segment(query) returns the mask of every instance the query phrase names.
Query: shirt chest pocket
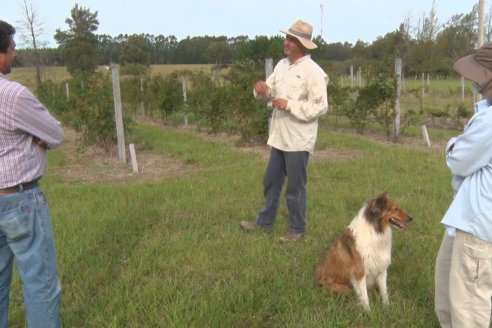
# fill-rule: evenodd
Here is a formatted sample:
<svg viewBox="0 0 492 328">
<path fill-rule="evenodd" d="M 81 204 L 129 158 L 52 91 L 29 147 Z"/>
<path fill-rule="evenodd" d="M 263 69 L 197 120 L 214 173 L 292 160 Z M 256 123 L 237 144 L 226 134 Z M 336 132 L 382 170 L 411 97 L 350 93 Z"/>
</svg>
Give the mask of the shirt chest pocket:
<svg viewBox="0 0 492 328">
<path fill-rule="evenodd" d="M 287 84 L 289 89 L 289 95 L 291 99 L 298 100 L 302 100 L 307 99 L 307 88 L 306 84 L 304 80 L 298 76 L 297 76 L 290 78 L 287 80 Z"/>
</svg>

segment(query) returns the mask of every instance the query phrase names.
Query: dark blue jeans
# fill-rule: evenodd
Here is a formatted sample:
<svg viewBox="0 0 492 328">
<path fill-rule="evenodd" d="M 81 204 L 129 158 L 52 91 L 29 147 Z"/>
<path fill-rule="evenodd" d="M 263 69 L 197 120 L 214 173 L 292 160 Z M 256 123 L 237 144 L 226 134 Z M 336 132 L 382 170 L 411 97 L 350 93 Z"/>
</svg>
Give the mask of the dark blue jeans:
<svg viewBox="0 0 492 328">
<path fill-rule="evenodd" d="M 309 152 L 305 151 L 295 152 L 287 152 L 272 148 L 270 154 L 268 165 L 263 179 L 265 203 L 264 208 L 258 213 L 257 223 L 266 228 L 271 228 L 275 222 L 280 197 L 285 179 L 287 176 L 287 183 L 285 195 L 290 219 L 289 226 L 291 231 L 298 233 L 304 233 L 306 229 L 306 210 L 307 196 L 306 192 L 307 178 L 307 168 L 309 157 Z"/>
</svg>

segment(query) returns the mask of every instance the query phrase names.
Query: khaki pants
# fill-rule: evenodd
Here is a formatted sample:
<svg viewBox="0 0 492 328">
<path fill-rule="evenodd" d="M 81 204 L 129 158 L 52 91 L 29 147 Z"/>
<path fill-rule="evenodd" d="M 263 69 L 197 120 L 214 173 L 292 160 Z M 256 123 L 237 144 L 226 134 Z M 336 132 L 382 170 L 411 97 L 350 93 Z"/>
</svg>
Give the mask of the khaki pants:
<svg viewBox="0 0 492 328">
<path fill-rule="evenodd" d="M 435 277 L 435 311 L 442 327 L 452 327 L 456 328 L 467 327 L 477 328 L 481 327 L 488 328 L 490 323 L 492 288 L 492 244 L 484 241 L 468 233 L 458 230 L 455 237 L 450 237 L 446 231 L 436 260 Z"/>
</svg>

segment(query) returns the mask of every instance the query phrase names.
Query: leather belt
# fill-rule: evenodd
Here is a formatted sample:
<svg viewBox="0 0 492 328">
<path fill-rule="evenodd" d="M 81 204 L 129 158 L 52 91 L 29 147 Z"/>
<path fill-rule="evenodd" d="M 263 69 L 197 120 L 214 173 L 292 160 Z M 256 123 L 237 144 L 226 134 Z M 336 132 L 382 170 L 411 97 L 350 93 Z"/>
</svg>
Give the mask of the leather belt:
<svg viewBox="0 0 492 328">
<path fill-rule="evenodd" d="M 24 183 L 19 184 L 14 186 L 1 189 L 0 190 L 0 196 L 3 195 L 7 195 L 22 192 L 22 191 L 32 189 L 38 186 L 38 179 L 32 181 Z"/>
</svg>

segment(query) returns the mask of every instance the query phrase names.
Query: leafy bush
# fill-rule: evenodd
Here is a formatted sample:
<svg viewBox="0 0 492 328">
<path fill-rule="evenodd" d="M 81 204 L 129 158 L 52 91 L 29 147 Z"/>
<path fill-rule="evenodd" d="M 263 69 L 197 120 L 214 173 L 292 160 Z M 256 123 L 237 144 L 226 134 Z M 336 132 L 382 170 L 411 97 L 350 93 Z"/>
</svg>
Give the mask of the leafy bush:
<svg viewBox="0 0 492 328">
<path fill-rule="evenodd" d="M 355 127 L 358 133 L 363 133 L 365 128 L 368 123 L 374 121 L 380 123 L 385 129 L 387 135 L 389 136 L 390 132 L 390 127 L 393 121 L 394 117 L 393 103 L 395 95 L 395 85 L 394 80 L 384 73 L 378 73 L 373 76 L 367 85 L 359 89 L 359 92 L 355 102 L 349 103 L 345 113 Z"/>
<path fill-rule="evenodd" d="M 80 143 L 81 149 L 90 145 L 95 145 L 103 147 L 108 152 L 117 140 L 112 83 L 107 74 L 96 73 L 90 76 L 84 75 L 79 75 L 67 82 L 69 87 L 69 93 L 68 100 L 65 90 L 65 83 L 57 85 L 50 82 L 41 84 L 38 91 L 39 97 L 63 122 L 81 133 Z M 132 120 L 129 118 L 124 118 L 124 127 L 126 135 L 131 133 L 132 126 Z"/>
</svg>

